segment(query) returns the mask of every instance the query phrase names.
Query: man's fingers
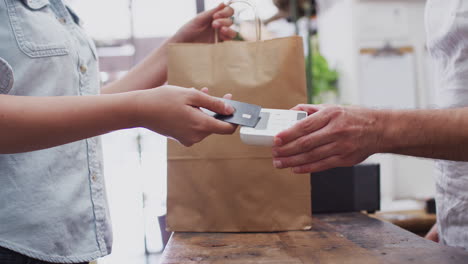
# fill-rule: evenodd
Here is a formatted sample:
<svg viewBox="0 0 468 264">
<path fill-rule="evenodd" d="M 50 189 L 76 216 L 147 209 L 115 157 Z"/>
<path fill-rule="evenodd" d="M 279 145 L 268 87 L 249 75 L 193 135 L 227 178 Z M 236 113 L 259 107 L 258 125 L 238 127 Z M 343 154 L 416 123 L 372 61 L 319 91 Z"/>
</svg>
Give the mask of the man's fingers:
<svg viewBox="0 0 468 264">
<path fill-rule="evenodd" d="M 209 94 L 209 88 L 204 87 L 204 88 L 201 89 L 201 93 L 202 92 L 206 94 Z"/>
<path fill-rule="evenodd" d="M 290 128 L 281 132 L 274 137 L 274 143 L 276 147 L 283 146 L 296 139 L 306 135 L 309 134 L 305 130 L 301 128 L 301 127 L 298 122 L 297 124 Z"/>
<path fill-rule="evenodd" d="M 228 18 L 232 17 L 234 14 L 234 9 L 228 6 L 224 5 L 222 9 L 221 10 L 221 5 L 217 7 L 220 8 L 214 12 L 213 15 L 213 19 Z"/>
<path fill-rule="evenodd" d="M 226 94 L 223 96 L 223 98 L 228 100 L 232 100 L 232 96 L 233 98 L 232 94 L 228 94 L 230 93 Z"/>
<path fill-rule="evenodd" d="M 304 165 L 322 160 L 326 158 L 337 154 L 337 149 L 334 144 L 325 144 L 314 149 L 310 151 L 291 156 L 287 157 L 278 158 L 274 158 L 273 163 L 276 168 L 282 168 L 295 167 Z"/>
<path fill-rule="evenodd" d="M 279 158 L 284 157 L 288 157 L 302 153 L 307 152 L 311 150 L 332 142 L 332 140 L 327 137 L 323 132 L 318 132 L 316 133 L 308 134 L 293 141 L 285 145 L 278 147 L 273 147 L 272 151 L 274 157 Z"/>
<path fill-rule="evenodd" d="M 291 110 L 300 111 L 304 111 L 308 113 L 310 115 L 316 112 L 317 112 L 323 108 L 324 107 L 320 105 L 304 104 L 299 104 L 291 109 Z"/>
<path fill-rule="evenodd" d="M 437 224 L 438 223 L 434 224 L 430 231 L 426 234 L 425 238 L 434 242 L 438 243 L 439 241 L 438 231 L 437 226 Z"/>
<path fill-rule="evenodd" d="M 235 110 L 231 105 L 227 104 L 223 101 L 218 98 L 214 97 L 211 96 L 201 92 L 194 91 L 195 93 L 191 100 L 191 105 L 195 107 L 202 107 L 217 113 L 224 115 L 229 115 L 233 114 Z"/>
<path fill-rule="evenodd" d="M 327 125 L 330 119 L 325 115 L 322 114 L 318 113 L 311 115 L 295 124 L 294 126 L 286 130 L 281 132 L 275 136 L 274 140 L 275 146 L 282 146 L 287 144 L 301 137 L 319 130 Z"/>
<path fill-rule="evenodd" d="M 335 155 L 337 156 L 332 156 L 319 161 L 300 166 L 294 167 L 292 169 L 293 173 L 301 174 L 318 172 L 337 167 L 339 167 L 341 162 L 340 156 Z"/>
</svg>

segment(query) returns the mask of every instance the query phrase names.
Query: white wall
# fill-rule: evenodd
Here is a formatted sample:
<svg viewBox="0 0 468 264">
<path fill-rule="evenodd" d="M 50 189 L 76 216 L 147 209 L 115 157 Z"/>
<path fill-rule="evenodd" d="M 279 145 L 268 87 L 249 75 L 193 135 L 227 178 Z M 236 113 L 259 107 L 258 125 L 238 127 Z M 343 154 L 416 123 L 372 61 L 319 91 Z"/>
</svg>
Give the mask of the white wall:
<svg viewBox="0 0 468 264">
<path fill-rule="evenodd" d="M 319 41 L 321 51 L 328 61 L 331 67 L 337 69 L 340 74 L 339 84 L 340 94 L 340 102 L 346 104 L 351 104 L 358 101 L 357 87 L 358 83 L 358 75 L 357 62 L 358 50 L 355 31 L 354 15 L 356 7 L 352 1 L 348 0 L 342 0 L 331 7 L 324 13 L 320 13 L 318 19 Z M 328 2 L 326 0 L 321 1 Z"/>
<path fill-rule="evenodd" d="M 396 74 L 401 68 L 392 68 L 392 60 L 397 61 L 394 57 L 388 59 L 388 68 L 379 70 L 373 69 L 364 70 L 360 52 L 361 48 L 380 48 L 387 44 L 397 47 L 411 46 L 415 51 L 411 54 L 407 54 L 408 69 L 411 73 L 411 82 L 407 90 L 397 89 L 403 87 L 395 87 L 395 94 L 384 98 L 380 97 L 374 101 L 379 103 L 372 107 L 385 107 L 402 108 L 399 104 L 402 96 L 414 95 L 413 102 L 405 104 L 404 108 L 428 108 L 433 101 L 432 95 L 434 89 L 430 82 L 431 68 L 427 66 L 428 59 L 425 44 L 424 9 L 425 1 L 421 0 L 360 0 L 341 0 L 328 7 L 325 11 L 320 13 L 318 21 L 321 51 L 329 61 L 331 65 L 336 67 L 340 74 L 339 88 L 340 92 L 340 102 L 344 104 L 367 105 L 369 93 L 363 94 L 366 89 L 365 85 L 367 77 L 381 78 L 383 83 L 392 74 Z M 382 197 L 384 201 L 406 198 L 424 198 L 433 196 L 435 191 L 433 176 L 434 176 L 433 161 L 423 159 L 386 154 L 379 154 L 372 157 L 368 160 L 381 163 L 381 183 Z M 376 85 L 375 89 L 380 89 L 389 83 L 384 83 L 380 86 Z"/>
</svg>

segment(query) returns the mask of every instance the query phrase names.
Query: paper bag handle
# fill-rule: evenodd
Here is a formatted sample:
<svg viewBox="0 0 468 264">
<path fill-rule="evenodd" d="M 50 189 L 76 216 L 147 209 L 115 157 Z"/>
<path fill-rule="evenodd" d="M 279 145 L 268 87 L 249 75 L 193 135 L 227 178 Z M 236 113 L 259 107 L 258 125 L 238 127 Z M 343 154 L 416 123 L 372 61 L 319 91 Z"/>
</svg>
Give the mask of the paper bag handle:
<svg viewBox="0 0 468 264">
<path fill-rule="evenodd" d="M 260 41 L 261 39 L 261 20 L 260 20 L 256 6 L 250 1 L 248 0 L 231 0 L 225 5 L 229 6 L 232 4 L 238 3 L 242 3 L 247 5 L 251 7 L 253 9 L 255 17 L 256 31 L 256 37 L 257 41 Z M 219 42 L 218 29 L 215 29 L 215 43 L 217 43 Z"/>
</svg>

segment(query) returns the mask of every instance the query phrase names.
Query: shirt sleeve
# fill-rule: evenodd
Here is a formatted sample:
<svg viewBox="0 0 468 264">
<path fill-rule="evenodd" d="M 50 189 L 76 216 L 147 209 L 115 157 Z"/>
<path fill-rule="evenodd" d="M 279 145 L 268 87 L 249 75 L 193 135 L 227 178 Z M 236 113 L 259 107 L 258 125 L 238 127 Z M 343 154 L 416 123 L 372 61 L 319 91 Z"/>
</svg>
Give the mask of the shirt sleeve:
<svg viewBox="0 0 468 264">
<path fill-rule="evenodd" d="M 12 67 L 9 65 L 7 61 L 0 57 L 0 94 L 7 94 L 11 89 L 13 85 L 14 81 L 14 76 Z"/>
</svg>

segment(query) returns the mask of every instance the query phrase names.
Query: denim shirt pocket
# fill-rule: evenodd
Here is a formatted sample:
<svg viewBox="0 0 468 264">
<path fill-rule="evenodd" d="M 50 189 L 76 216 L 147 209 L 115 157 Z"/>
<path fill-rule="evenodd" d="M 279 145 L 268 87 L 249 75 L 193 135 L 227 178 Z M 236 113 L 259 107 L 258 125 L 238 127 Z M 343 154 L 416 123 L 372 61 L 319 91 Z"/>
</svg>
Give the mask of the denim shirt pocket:
<svg viewBox="0 0 468 264">
<path fill-rule="evenodd" d="M 12 87 L 14 82 L 14 77 L 12 68 L 4 59 L 0 58 L 0 94 L 8 94 Z"/>
<path fill-rule="evenodd" d="M 13 32 L 20 50 L 29 57 L 34 58 L 58 56 L 68 55 L 69 51 L 67 43 L 65 28 L 59 21 L 51 8 L 48 0 L 5 0 L 7 7 L 8 15 Z"/>
</svg>

